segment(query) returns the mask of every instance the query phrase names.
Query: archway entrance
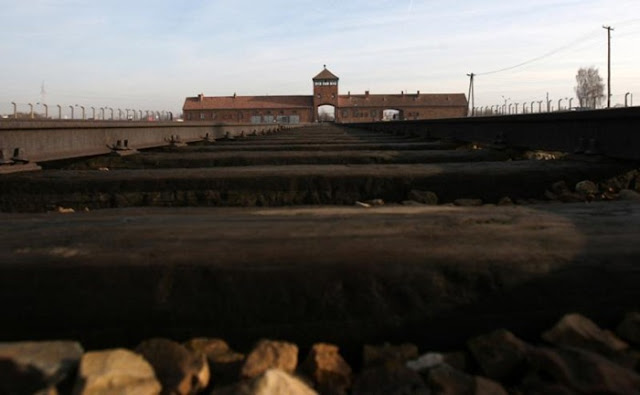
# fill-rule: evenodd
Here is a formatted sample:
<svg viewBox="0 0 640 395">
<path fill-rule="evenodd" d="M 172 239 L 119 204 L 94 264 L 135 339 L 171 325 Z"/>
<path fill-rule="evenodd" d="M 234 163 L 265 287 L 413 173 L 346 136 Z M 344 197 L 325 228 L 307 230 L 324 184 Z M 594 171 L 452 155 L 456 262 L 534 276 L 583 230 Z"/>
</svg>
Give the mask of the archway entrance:
<svg viewBox="0 0 640 395">
<path fill-rule="evenodd" d="M 403 112 L 399 110 L 393 109 L 387 109 L 383 110 L 383 121 L 396 121 L 403 120 Z"/>
<path fill-rule="evenodd" d="M 336 117 L 335 116 L 335 106 L 326 104 L 328 105 L 324 105 L 318 106 L 317 110 L 318 120 L 320 122 L 335 122 Z"/>
</svg>

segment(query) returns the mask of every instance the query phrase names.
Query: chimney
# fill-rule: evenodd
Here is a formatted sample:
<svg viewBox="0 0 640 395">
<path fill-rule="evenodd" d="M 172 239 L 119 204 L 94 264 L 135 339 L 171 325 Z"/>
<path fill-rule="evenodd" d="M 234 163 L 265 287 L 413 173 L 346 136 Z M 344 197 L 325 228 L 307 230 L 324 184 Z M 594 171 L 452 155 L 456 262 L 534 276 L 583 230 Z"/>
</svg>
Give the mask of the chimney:
<svg viewBox="0 0 640 395">
<path fill-rule="evenodd" d="M 198 95 L 198 99 L 201 103 L 203 101 L 204 97 L 203 93 L 201 93 Z"/>
<path fill-rule="evenodd" d="M 401 91 L 401 96 L 404 96 L 404 91 Z"/>
<path fill-rule="evenodd" d="M 348 91 L 348 95 L 347 95 L 350 99 L 351 93 L 350 95 L 350 91 Z"/>
<path fill-rule="evenodd" d="M 369 95 L 369 90 L 366 90 L 365 92 L 365 96 L 368 97 Z"/>
<path fill-rule="evenodd" d="M 235 100 L 236 96 L 236 92 L 234 92 L 233 97 Z"/>
<path fill-rule="evenodd" d="M 420 96 L 420 92 L 418 89 L 416 96 L 419 97 Z"/>
</svg>

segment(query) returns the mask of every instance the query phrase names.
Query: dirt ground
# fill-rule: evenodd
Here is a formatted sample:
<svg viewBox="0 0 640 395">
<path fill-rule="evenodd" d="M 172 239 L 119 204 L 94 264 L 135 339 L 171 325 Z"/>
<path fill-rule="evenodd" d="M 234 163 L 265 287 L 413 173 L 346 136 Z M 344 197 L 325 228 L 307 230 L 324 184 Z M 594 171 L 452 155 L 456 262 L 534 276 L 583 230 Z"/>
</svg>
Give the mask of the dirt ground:
<svg viewBox="0 0 640 395">
<path fill-rule="evenodd" d="M 566 312 L 580 312 L 603 324 L 620 321 L 623 312 L 640 309 L 640 204 L 629 201 L 508 207 L 388 206 L 367 209 L 356 207 L 224 208 L 129 208 L 70 213 L 0 214 L 0 300 L 4 301 L 0 337 L 4 340 L 43 338 L 76 338 L 91 346 L 134 344 L 145 337 L 160 336 L 183 339 L 195 336 L 221 336 L 233 344 L 247 345 L 262 337 L 290 339 L 304 346 L 317 341 L 330 341 L 343 345 L 347 354 L 365 343 L 409 341 L 431 349 L 445 349 L 477 333 L 504 326 L 525 338 L 536 335 Z"/>
</svg>

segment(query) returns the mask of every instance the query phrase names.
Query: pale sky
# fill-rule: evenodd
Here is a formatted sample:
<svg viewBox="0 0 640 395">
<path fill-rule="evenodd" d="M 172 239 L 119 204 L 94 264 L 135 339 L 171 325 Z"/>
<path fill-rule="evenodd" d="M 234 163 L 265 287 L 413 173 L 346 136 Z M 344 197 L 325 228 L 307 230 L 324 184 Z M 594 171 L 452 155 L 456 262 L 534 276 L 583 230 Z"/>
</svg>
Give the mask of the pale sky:
<svg viewBox="0 0 640 395">
<path fill-rule="evenodd" d="M 329 0 L 323 1 L 289 0 L 254 1 L 244 0 L 153 0 L 84 0 L 0 0 L 0 115 L 12 112 L 11 101 L 18 102 L 20 112 L 29 110 L 27 104 L 40 102 L 43 81 L 48 107 L 76 105 L 180 112 L 185 96 L 206 95 L 311 95 L 311 78 L 326 66 L 340 78 L 340 93 L 397 93 L 401 91 L 431 93 L 468 93 L 468 72 L 476 73 L 476 106 L 500 105 L 507 98 L 520 103 L 544 99 L 547 92 L 553 100 L 572 96 L 578 67 L 596 66 L 606 83 L 607 39 L 603 25 L 612 25 L 612 104 L 623 103 L 626 91 L 634 94 L 634 104 L 640 105 L 640 0 L 538 0 L 534 1 L 470 0 Z M 543 57 L 524 66 L 497 73 L 483 74 Z"/>
</svg>

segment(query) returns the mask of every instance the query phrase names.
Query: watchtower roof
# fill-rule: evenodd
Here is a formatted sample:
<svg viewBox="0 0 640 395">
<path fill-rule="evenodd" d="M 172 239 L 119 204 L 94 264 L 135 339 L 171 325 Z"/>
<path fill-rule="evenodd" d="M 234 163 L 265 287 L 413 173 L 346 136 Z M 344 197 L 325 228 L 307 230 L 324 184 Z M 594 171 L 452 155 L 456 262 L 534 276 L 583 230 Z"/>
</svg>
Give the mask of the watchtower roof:
<svg viewBox="0 0 640 395">
<path fill-rule="evenodd" d="M 339 78 L 327 69 L 325 65 L 323 70 L 312 79 L 314 80 L 339 80 Z"/>
</svg>

